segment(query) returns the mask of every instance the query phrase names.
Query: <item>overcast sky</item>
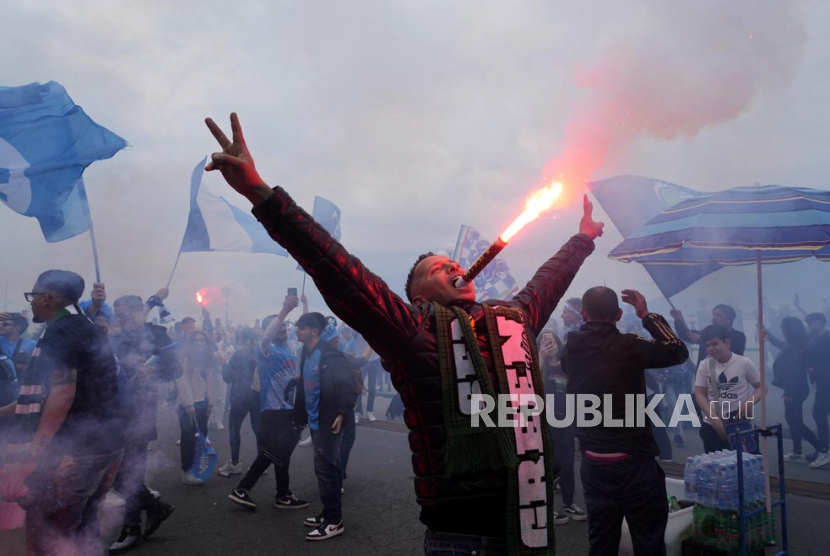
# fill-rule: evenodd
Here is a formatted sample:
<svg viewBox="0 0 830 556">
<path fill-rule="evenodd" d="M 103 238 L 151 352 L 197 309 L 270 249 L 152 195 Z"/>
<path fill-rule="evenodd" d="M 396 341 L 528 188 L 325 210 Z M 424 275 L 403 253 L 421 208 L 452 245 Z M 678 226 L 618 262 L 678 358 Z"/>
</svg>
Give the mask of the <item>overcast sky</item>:
<svg viewBox="0 0 830 556">
<path fill-rule="evenodd" d="M 524 197 L 556 172 L 573 179 L 564 186 L 578 199 L 579 181 L 623 174 L 644 175 L 707 191 L 758 183 L 827 188 L 830 69 L 830 3 L 820 1 L 669 2 L 503 1 L 204 2 L 0 1 L 4 23 L 1 86 L 58 80 L 94 120 L 125 138 L 131 147 L 86 169 L 85 179 L 99 244 L 103 275 L 111 300 L 128 292 L 147 296 L 166 283 L 187 221 L 190 171 L 216 145 L 202 122 L 209 115 L 227 127 L 228 112 L 237 111 L 262 176 L 272 185 L 281 184 L 308 210 L 316 194 L 341 206 L 343 243 L 399 292 L 412 260 L 421 252 L 453 246 L 461 224 L 471 225 L 492 240 L 520 212 Z M 287 287 L 302 285 L 292 260 L 264 254 L 186 253 L 173 282 L 170 306 L 178 318 L 198 312 L 193 294 L 203 286 L 231 287 L 231 318 L 250 320 L 278 310 Z M 47 245 L 36 222 L 0 206 L 0 250 L 10 309 L 19 309 L 37 274 L 48 268 L 70 268 L 94 280 L 88 235 Z M 522 232 L 503 254 L 521 282 L 577 230 L 580 205 L 574 203 Z M 605 255 L 622 239 L 610 224 L 569 292 L 572 296 L 604 281 L 613 288 L 640 287 L 651 297 L 658 293 L 639 266 L 610 262 Z M 724 270 L 680 295 L 679 304 L 733 298 L 750 301 L 755 279 L 745 270 Z M 768 271 L 769 282 L 786 299 L 798 284 L 828 272 L 817 263 L 805 262 Z M 206 183 L 242 208 L 249 207 L 213 174 Z M 817 287 L 802 294 L 810 304 L 819 304 L 822 293 Z M 310 281 L 307 288 L 313 307 L 324 308 Z"/>
</svg>

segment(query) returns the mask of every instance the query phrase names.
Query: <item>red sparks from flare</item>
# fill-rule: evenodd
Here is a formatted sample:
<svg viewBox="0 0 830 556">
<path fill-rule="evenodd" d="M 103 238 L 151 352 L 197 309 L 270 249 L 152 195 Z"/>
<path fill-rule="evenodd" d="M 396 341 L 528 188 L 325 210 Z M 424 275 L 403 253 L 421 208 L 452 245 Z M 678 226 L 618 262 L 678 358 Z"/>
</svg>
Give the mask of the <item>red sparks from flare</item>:
<svg viewBox="0 0 830 556">
<path fill-rule="evenodd" d="M 501 240 L 506 243 L 519 231 L 527 224 L 537 219 L 544 212 L 550 209 L 554 203 L 562 194 L 563 188 L 562 183 L 552 183 L 552 184 L 539 190 L 534 193 L 527 199 L 524 212 L 518 217 L 514 221 L 500 236 Z"/>
<path fill-rule="evenodd" d="M 197 292 L 196 295 L 196 299 L 200 306 L 201 305 L 203 304 L 203 297 L 201 293 L 202 292 Z"/>
</svg>

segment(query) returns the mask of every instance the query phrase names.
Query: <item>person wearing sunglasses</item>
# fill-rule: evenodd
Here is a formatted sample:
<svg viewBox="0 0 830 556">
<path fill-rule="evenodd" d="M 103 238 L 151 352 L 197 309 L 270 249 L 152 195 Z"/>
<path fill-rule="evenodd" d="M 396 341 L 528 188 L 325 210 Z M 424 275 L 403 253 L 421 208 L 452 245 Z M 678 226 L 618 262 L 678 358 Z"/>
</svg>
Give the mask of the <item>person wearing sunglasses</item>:
<svg viewBox="0 0 830 556">
<path fill-rule="evenodd" d="M 32 290 L 24 295 L 30 304 L 34 322 L 47 324 L 26 371 L 20 377 L 20 394 L 15 406 L 14 421 L 4 455 L 3 473 L 0 477 L 0 497 L 7 501 L 16 501 L 26 512 L 26 534 L 29 553 L 40 554 L 78 553 L 91 554 L 100 552 L 100 534 L 97 521 L 97 508 L 110 486 L 122 456 L 124 442 L 118 406 L 118 385 L 116 361 L 107 336 L 81 313 L 76 305 L 84 290 L 84 280 L 72 271 L 49 270 L 39 276 Z M 74 306 L 78 315 L 67 311 L 68 306 Z"/>
</svg>

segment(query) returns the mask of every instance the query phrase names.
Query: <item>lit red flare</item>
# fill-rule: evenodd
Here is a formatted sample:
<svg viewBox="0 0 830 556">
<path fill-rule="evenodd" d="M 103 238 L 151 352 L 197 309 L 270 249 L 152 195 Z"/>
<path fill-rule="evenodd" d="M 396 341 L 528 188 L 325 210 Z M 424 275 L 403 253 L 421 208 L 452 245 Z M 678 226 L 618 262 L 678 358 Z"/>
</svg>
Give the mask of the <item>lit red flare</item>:
<svg viewBox="0 0 830 556">
<path fill-rule="evenodd" d="M 203 297 L 201 293 L 202 292 L 197 292 L 196 295 L 196 299 L 199 305 L 202 305 L 203 303 Z"/>
<path fill-rule="evenodd" d="M 475 278 L 498 254 L 516 234 L 529 223 L 539 218 L 542 213 L 550 209 L 562 193 L 563 187 L 561 183 L 554 183 L 535 192 L 527 199 L 523 213 L 517 217 L 499 237 L 479 258 L 467 271 L 461 279 L 456 281 L 456 287 L 460 288 L 472 282 Z"/>
</svg>

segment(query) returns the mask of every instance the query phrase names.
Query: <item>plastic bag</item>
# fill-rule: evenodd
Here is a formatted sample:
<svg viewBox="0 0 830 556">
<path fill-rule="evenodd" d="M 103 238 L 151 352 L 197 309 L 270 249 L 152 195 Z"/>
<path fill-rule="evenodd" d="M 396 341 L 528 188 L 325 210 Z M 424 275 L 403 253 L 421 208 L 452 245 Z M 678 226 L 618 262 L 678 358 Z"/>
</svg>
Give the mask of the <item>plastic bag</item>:
<svg viewBox="0 0 830 556">
<path fill-rule="evenodd" d="M 195 477 L 203 481 L 207 481 L 212 474 L 218 459 L 218 454 L 212 446 L 208 438 L 200 432 L 195 433 L 195 446 L 193 462 L 189 471 Z"/>
</svg>

